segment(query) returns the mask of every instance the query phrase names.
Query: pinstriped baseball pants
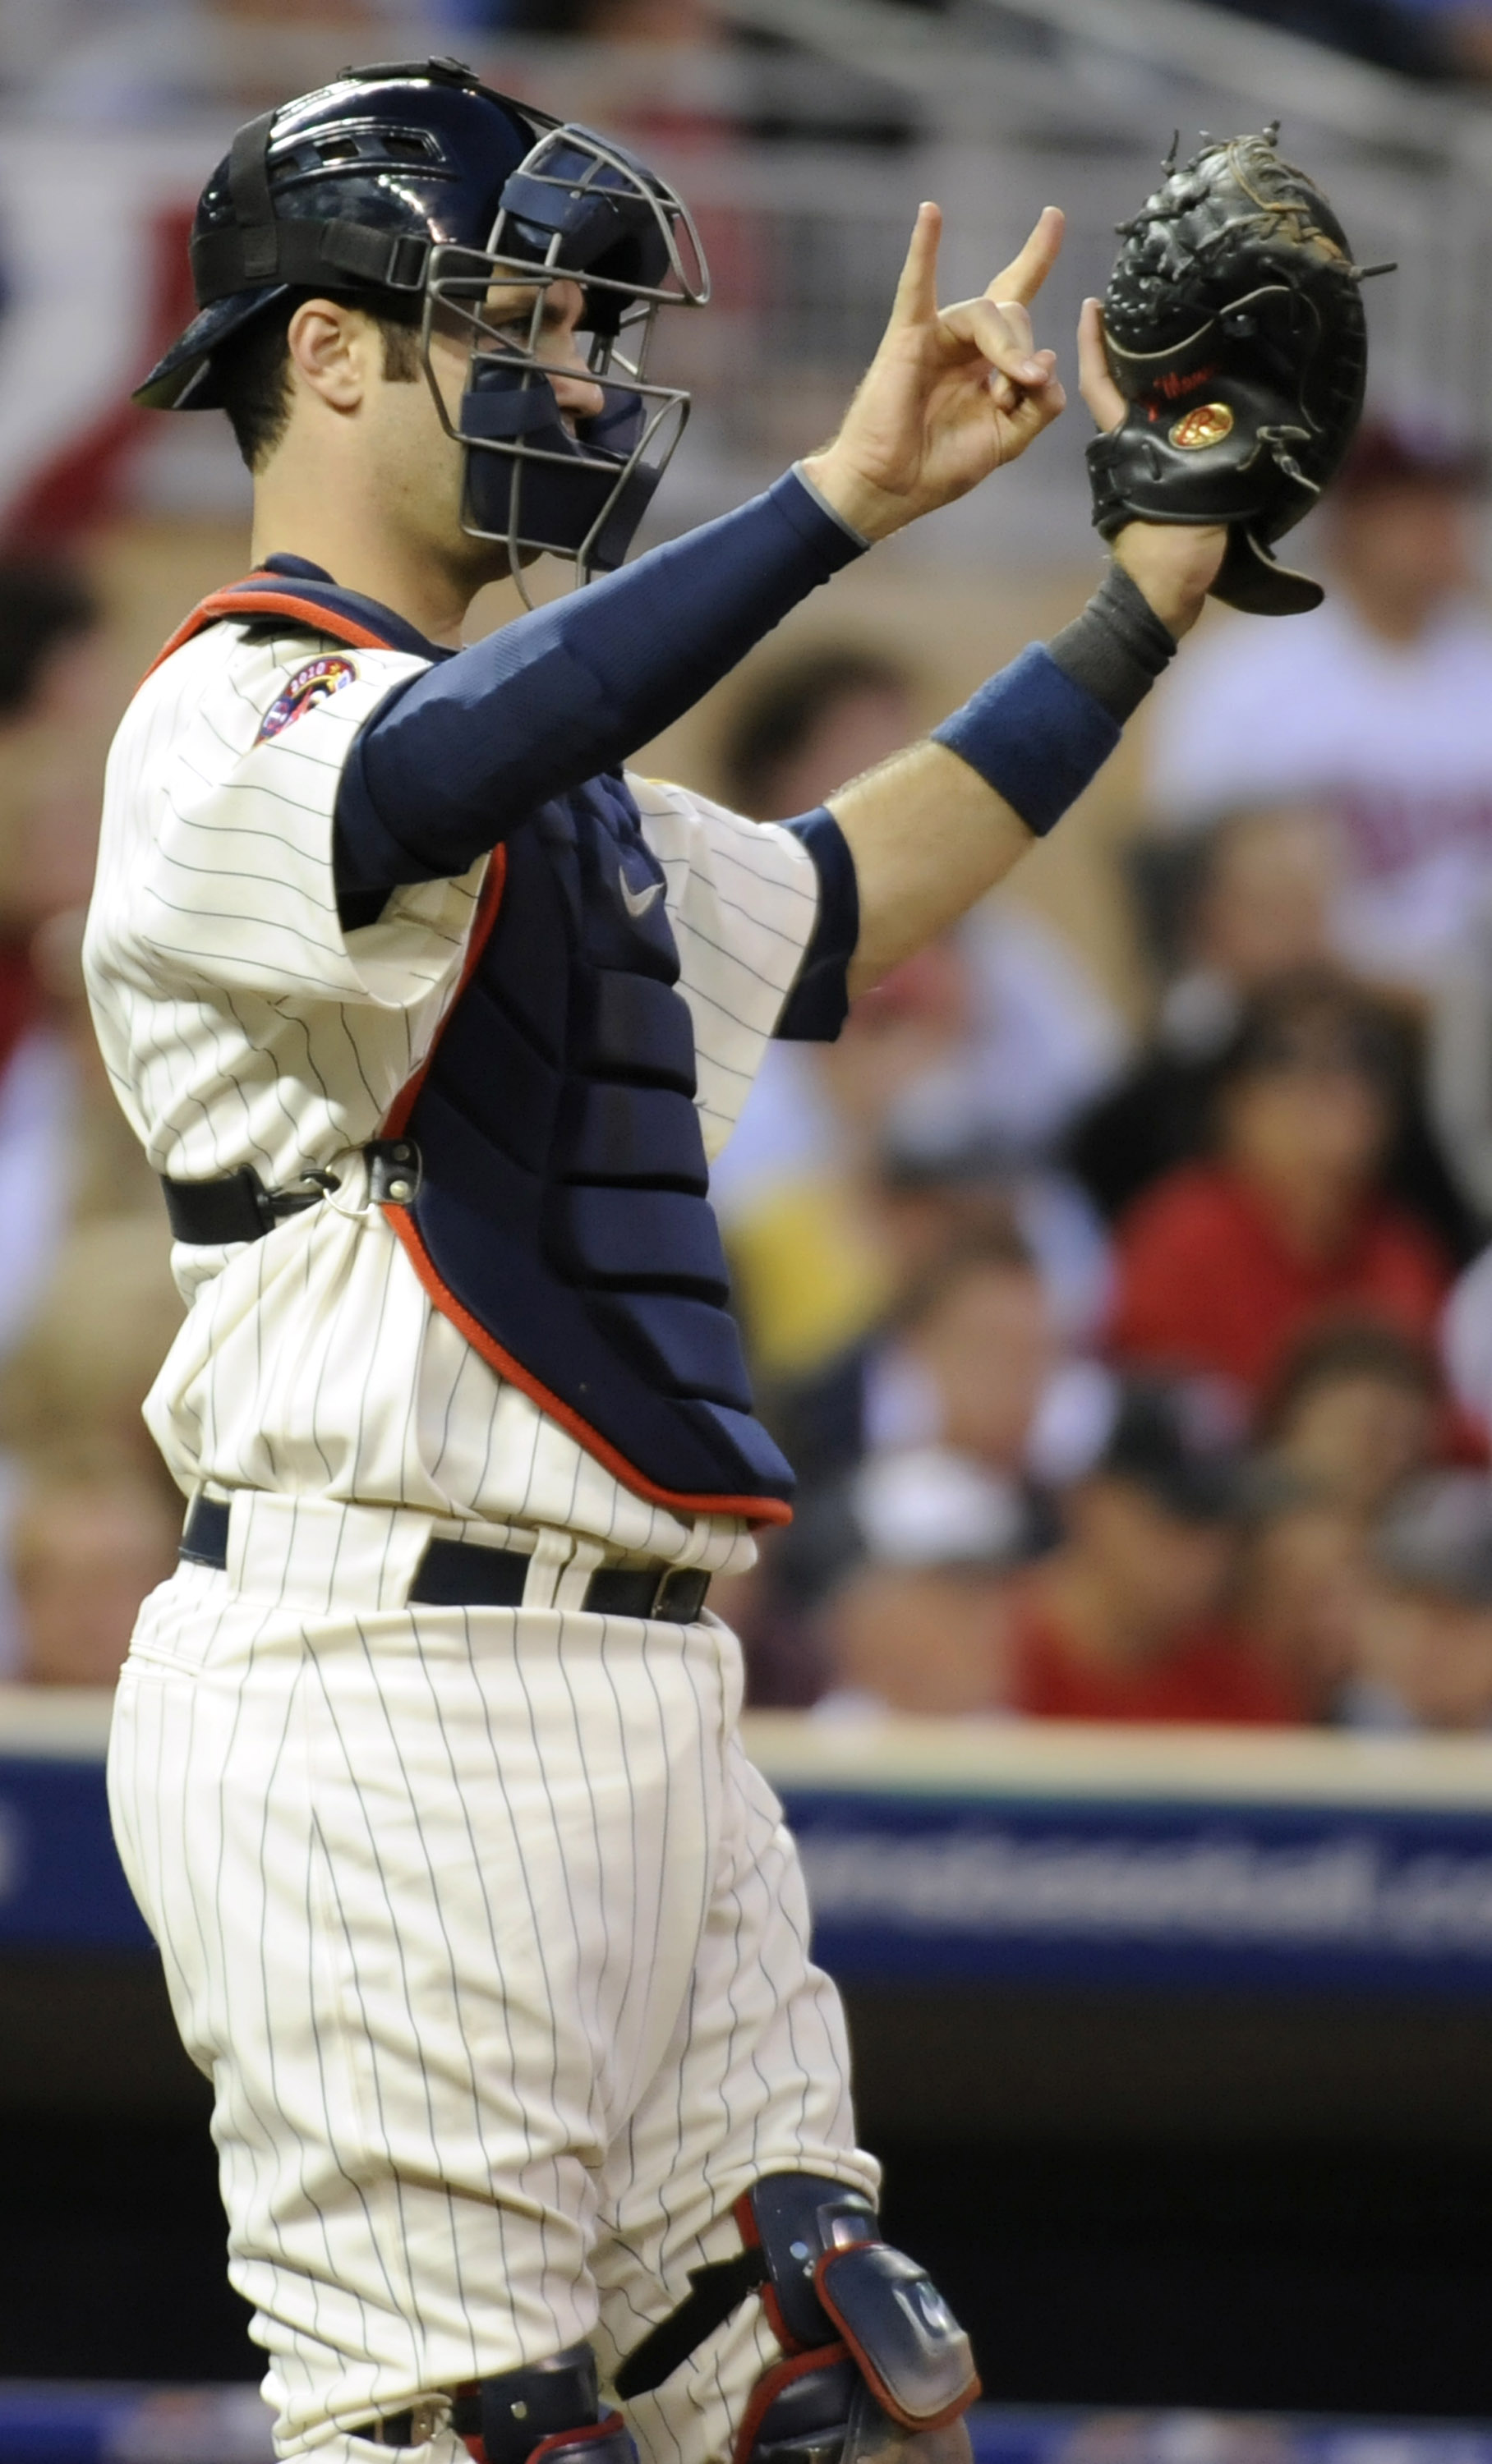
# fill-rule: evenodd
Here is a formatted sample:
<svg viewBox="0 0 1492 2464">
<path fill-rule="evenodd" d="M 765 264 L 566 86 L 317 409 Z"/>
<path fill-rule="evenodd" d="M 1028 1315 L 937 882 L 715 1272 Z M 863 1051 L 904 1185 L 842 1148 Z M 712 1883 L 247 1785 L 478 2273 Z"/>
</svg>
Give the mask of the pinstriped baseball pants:
<svg viewBox="0 0 1492 2464">
<path fill-rule="evenodd" d="M 568 1607 L 465 1611 L 389 1605 L 388 1549 L 374 1575 L 341 1524 L 326 1577 L 330 1508 L 315 1523 L 309 1573 L 289 1502 L 258 1500 L 253 1531 L 238 1529 L 228 1573 L 187 1565 L 145 1604 L 119 1692 L 108 1771 L 115 1830 L 131 1883 L 162 1950 L 176 2018 L 189 2054 L 212 2079 L 233 2282 L 254 2306 L 281 2453 L 372 2458 L 350 2426 L 589 2338 L 604 2375 L 688 2292 L 687 2270 L 739 2248 L 730 2205 L 763 2172 L 806 2168 L 876 2192 L 877 2167 L 854 2145 L 842 2017 L 834 1986 L 809 1962 L 803 1881 L 776 1802 L 738 1742 L 739 1650 L 725 1627 L 601 1618 Z M 774 2344 L 754 2296 L 663 2388 L 628 2409 L 643 2455 L 661 2464 L 715 2464 Z M 430 1526 L 352 1508 L 360 1545 L 387 1522 L 412 1569 Z M 448 2429 L 423 2451 L 433 2464 L 465 2455 Z"/>
</svg>

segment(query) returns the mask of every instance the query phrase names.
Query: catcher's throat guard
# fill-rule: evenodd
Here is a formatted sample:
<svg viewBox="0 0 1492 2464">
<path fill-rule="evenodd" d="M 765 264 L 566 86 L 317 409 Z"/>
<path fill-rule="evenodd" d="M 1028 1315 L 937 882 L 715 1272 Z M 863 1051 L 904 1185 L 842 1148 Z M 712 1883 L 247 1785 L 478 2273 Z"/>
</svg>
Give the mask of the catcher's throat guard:
<svg viewBox="0 0 1492 2464">
<path fill-rule="evenodd" d="M 1103 306 L 1109 369 L 1128 407 L 1123 423 L 1087 449 L 1096 527 L 1111 539 L 1130 520 L 1228 527 L 1230 542 L 1211 594 L 1251 613 L 1284 614 L 1308 611 L 1325 595 L 1318 583 L 1275 561 L 1270 547 L 1311 510 L 1342 463 L 1362 412 L 1368 337 L 1359 286 L 1369 270 L 1356 266 L 1345 232 L 1319 187 L 1279 157 L 1274 127 L 1261 134 L 1208 144 L 1168 179 L 1127 225 Z"/>
</svg>

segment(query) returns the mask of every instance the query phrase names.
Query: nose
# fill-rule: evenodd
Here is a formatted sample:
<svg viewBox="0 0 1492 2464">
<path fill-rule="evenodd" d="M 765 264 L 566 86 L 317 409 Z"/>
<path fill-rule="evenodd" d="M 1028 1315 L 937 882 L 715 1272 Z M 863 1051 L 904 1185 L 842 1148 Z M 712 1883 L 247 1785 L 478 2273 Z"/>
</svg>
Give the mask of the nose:
<svg viewBox="0 0 1492 2464">
<path fill-rule="evenodd" d="M 573 334 L 567 334 L 551 363 L 549 381 L 560 409 L 574 419 L 590 419 L 599 416 L 605 406 L 605 389 L 591 377 L 586 363 L 578 351 Z"/>
<path fill-rule="evenodd" d="M 555 285 L 549 296 L 551 313 L 557 312 L 556 325 L 544 349 L 549 368 L 549 380 L 561 411 L 572 420 L 599 417 L 605 407 L 605 389 L 595 382 L 580 348 L 577 330 L 585 311 L 585 296 L 580 286 L 568 280 Z"/>
</svg>

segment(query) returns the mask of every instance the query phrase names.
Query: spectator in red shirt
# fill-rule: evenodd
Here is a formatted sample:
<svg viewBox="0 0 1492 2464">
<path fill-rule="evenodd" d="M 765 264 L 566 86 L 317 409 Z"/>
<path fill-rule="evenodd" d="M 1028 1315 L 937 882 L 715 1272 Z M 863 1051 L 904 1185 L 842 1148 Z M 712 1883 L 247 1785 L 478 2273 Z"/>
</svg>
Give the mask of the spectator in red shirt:
<svg viewBox="0 0 1492 2464">
<path fill-rule="evenodd" d="M 1031 1716 L 1102 1721 L 1280 1724 L 1300 1718 L 1303 1707 L 1287 1685 L 1226 1626 L 1219 1610 L 1236 1556 L 1242 1468 L 1216 1395 L 1199 1381 L 1134 1385 L 1125 1390 L 1111 1437 L 1094 1470 L 1063 1499 L 1068 1538 L 1021 1580 L 1007 1640 L 1009 1708 Z"/>
<path fill-rule="evenodd" d="M 1253 1403 L 1289 1348 L 1310 1327 L 1339 1313 L 1378 1317 L 1414 1337 L 1430 1337 L 1448 1285 L 1449 1265 L 1430 1232 L 1382 1193 L 1381 1170 L 1396 1122 L 1395 1046 L 1377 1002 L 1326 971 L 1311 970 L 1282 980 L 1252 1001 L 1218 1074 L 1213 1159 L 1170 1172 L 1130 1208 L 1120 1228 L 1112 1346 L 1124 1361 L 1224 1375 Z"/>
</svg>

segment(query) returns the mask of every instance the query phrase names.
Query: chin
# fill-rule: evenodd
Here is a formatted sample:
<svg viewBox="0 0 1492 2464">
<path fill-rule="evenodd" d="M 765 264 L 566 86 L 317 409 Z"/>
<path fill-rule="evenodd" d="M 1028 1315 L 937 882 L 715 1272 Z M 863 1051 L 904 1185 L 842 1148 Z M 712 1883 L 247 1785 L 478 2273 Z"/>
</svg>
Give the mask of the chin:
<svg viewBox="0 0 1492 2464">
<path fill-rule="evenodd" d="M 455 559 L 474 590 L 491 583 L 510 579 L 512 564 L 507 547 L 502 543 L 479 538 L 462 529 L 455 552 Z"/>
</svg>

